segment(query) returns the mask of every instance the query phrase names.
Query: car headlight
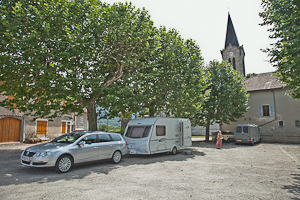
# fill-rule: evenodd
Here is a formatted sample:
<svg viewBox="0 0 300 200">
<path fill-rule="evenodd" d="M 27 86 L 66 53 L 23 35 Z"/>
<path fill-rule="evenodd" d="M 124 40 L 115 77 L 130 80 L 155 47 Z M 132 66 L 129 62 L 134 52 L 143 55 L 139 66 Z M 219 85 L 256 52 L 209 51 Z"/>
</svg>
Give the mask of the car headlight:
<svg viewBox="0 0 300 200">
<path fill-rule="evenodd" d="M 37 157 L 41 157 L 50 156 L 51 154 L 51 152 L 49 151 L 45 151 L 43 152 L 38 152 L 35 154 Z"/>
</svg>

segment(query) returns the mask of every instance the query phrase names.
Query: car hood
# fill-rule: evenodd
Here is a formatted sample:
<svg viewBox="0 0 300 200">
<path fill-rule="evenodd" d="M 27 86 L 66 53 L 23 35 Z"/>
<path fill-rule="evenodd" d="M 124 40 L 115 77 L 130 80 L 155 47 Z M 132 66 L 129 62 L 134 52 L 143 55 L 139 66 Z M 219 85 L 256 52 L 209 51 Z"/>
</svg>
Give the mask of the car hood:
<svg viewBox="0 0 300 200">
<path fill-rule="evenodd" d="M 37 145 L 27 148 L 26 147 L 26 151 L 34 152 L 41 151 L 52 151 L 54 150 L 63 148 L 67 146 L 71 145 L 73 144 L 60 143 L 52 142 L 48 142 L 50 143 L 46 143 L 38 145 Z"/>
</svg>

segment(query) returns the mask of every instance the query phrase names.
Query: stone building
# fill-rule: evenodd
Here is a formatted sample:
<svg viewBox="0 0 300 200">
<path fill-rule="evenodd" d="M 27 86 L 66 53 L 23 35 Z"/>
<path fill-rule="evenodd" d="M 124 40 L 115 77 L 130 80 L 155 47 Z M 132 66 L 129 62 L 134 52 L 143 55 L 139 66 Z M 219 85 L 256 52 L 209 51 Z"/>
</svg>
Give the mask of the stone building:
<svg viewBox="0 0 300 200">
<path fill-rule="evenodd" d="M 235 124 L 257 124 L 260 130 L 262 142 L 273 142 L 296 143 L 300 143 L 300 100 L 293 99 L 287 96 L 288 91 L 284 84 L 280 82 L 272 72 L 255 75 L 246 79 L 246 91 L 250 94 L 248 103 L 249 109 L 241 118 L 237 119 L 237 122 L 232 122 L 229 124 L 225 124 L 221 126 L 221 130 L 227 130 L 234 131 Z M 245 54 L 243 46 L 239 46 L 239 44 L 233 25 L 230 15 L 228 13 L 228 20 L 225 47 L 221 52 L 223 60 L 225 60 L 231 63 L 234 69 L 238 71 L 245 76 L 245 71 L 244 58 Z"/>
<path fill-rule="evenodd" d="M 54 139 L 62 134 L 67 133 L 73 131 L 78 128 L 88 130 L 88 124 L 87 119 L 86 112 L 81 116 L 75 116 L 75 113 L 69 113 L 57 118 L 51 119 L 43 118 L 39 118 L 33 121 L 33 117 L 27 116 L 25 115 L 17 109 L 9 110 L 3 107 L 0 107 L 0 143 L 17 142 L 24 142 L 26 138 L 32 138 L 44 135 L 44 138 Z M 0 95 L 0 101 L 8 97 Z"/>
</svg>

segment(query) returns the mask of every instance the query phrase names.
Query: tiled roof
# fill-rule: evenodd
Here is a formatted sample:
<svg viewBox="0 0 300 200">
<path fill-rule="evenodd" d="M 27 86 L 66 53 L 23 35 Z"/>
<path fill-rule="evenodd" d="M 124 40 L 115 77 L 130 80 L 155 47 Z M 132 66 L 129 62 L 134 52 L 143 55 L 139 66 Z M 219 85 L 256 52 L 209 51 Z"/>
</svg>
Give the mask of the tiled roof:
<svg viewBox="0 0 300 200">
<path fill-rule="evenodd" d="M 273 72 L 268 72 L 270 73 L 266 73 L 258 74 L 252 77 L 246 79 L 246 90 L 249 91 L 266 90 L 273 89 L 284 88 L 285 86 L 285 84 L 278 80 L 278 79 L 274 74 Z"/>
</svg>

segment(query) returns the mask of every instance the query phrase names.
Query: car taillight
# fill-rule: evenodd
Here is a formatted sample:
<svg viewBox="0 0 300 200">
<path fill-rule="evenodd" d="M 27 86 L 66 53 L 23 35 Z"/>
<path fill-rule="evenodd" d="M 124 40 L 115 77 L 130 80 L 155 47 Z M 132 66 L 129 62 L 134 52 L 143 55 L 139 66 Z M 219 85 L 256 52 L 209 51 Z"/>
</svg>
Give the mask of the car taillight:
<svg viewBox="0 0 300 200">
<path fill-rule="evenodd" d="M 128 145 L 127 141 L 126 144 L 127 145 Z"/>
</svg>

